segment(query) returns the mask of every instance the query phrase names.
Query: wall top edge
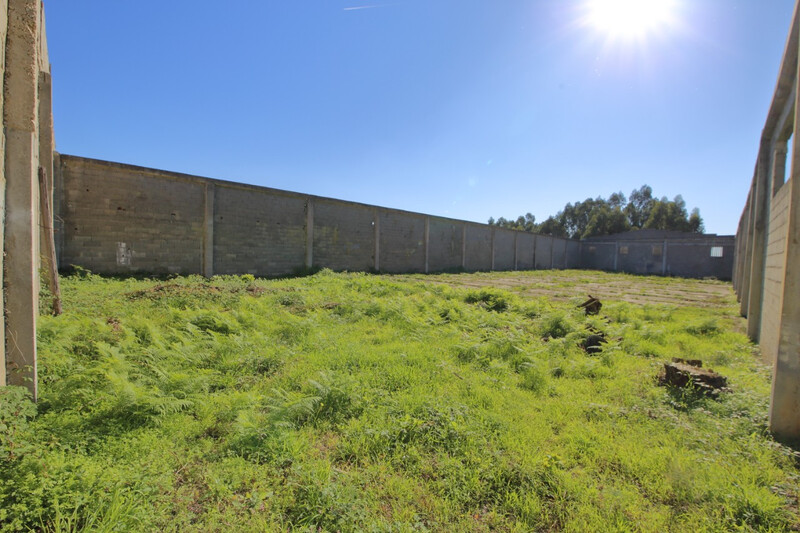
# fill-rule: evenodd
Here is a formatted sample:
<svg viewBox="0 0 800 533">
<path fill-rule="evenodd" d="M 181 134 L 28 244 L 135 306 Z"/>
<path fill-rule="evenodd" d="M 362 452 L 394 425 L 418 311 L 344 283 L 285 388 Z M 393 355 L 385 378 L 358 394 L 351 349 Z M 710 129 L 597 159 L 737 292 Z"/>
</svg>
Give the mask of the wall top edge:
<svg viewBox="0 0 800 533">
<path fill-rule="evenodd" d="M 377 209 L 385 212 L 417 217 L 427 217 L 431 219 L 462 225 L 504 232 L 510 232 L 525 235 L 548 237 L 567 242 L 579 242 L 579 241 L 546 235 L 539 235 L 524 231 L 498 227 L 471 221 L 398 209 L 303 193 L 214 178 L 152 168 L 60 153 L 62 167 L 71 164 L 81 164 L 135 172 L 141 174 L 192 183 L 199 185 L 211 184 L 221 187 L 277 194 L 282 196 L 299 197 L 315 201 L 340 204 L 369 209 Z"/>
<path fill-rule="evenodd" d="M 645 244 L 649 245 L 656 244 L 662 244 L 665 242 L 668 244 L 681 244 L 708 245 L 713 245 L 717 244 L 726 245 L 733 245 L 736 238 L 735 236 L 718 236 L 705 239 L 672 239 L 668 238 L 664 239 L 639 239 L 641 240 L 630 239 L 588 240 L 580 241 L 582 244 L 591 246 L 599 244 L 604 245 L 612 245 L 618 243 L 625 243 L 626 245 L 635 244 Z"/>
</svg>

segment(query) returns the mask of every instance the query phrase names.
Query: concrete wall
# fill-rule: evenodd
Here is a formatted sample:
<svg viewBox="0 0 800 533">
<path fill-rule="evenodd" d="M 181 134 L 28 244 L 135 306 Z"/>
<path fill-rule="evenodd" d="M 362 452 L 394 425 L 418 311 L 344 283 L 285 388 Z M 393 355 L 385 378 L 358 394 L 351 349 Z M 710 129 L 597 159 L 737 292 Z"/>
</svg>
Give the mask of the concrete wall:
<svg viewBox="0 0 800 533">
<path fill-rule="evenodd" d="M 78 265 L 98 273 L 117 274 L 133 273 L 232 274 L 250 273 L 261 276 L 287 275 L 307 266 L 351 271 L 418 272 L 533 269 L 535 256 L 537 268 L 566 267 L 570 256 L 578 257 L 579 243 L 474 223 L 248 185 L 66 155 L 60 155 L 56 175 L 56 219 L 60 220 L 58 248 L 59 266 Z"/>
<path fill-rule="evenodd" d="M 0 386 L 7 384 L 27 386 L 35 399 L 37 395 L 36 323 L 38 306 L 41 228 L 52 223 L 41 219 L 39 187 L 40 167 L 47 185 L 53 178 L 53 144 L 50 73 L 43 6 L 40 0 L 1 0 L 0 5 L 0 42 L 5 47 L 0 53 L 0 73 L 4 81 L 0 103 L 3 119 L 3 133 L 0 139 L 0 154 L 4 160 L 0 170 L 0 237 L 4 246 L 0 259 L 3 309 L 6 321 L 0 321 Z"/>
<path fill-rule="evenodd" d="M 774 363 L 778 347 L 778 339 L 780 332 L 782 288 L 785 271 L 785 250 L 788 228 L 788 209 L 792 183 L 790 182 L 781 188 L 773 200 L 770 216 L 765 272 L 764 291 L 760 335 L 762 352 L 769 361 Z"/>
<path fill-rule="evenodd" d="M 495 228 L 494 239 L 494 261 L 493 270 L 515 270 L 516 254 L 515 243 L 517 236 L 520 232 L 510 230 L 502 228 Z"/>
<path fill-rule="evenodd" d="M 405 272 L 425 272 L 425 235 L 426 221 L 424 216 L 396 211 L 382 210 L 378 213 L 380 217 L 380 265 L 382 271 L 394 273 Z"/>
<path fill-rule="evenodd" d="M 666 240 L 635 239 L 615 238 L 611 236 L 608 240 L 592 239 L 581 243 L 580 262 L 582 268 L 623 272 L 637 274 L 662 275 L 693 278 L 712 277 L 723 280 L 730 280 L 733 272 L 735 241 L 735 237 L 704 236 L 688 239 L 671 238 Z M 711 248 L 722 248 L 722 257 L 712 257 Z"/>
<path fill-rule="evenodd" d="M 516 252 L 517 262 L 516 268 L 519 270 L 531 270 L 535 268 L 534 258 L 536 235 L 528 233 L 518 233 L 517 236 Z"/>
<path fill-rule="evenodd" d="M 433 272 L 458 270 L 462 268 L 465 224 L 461 222 L 445 219 L 430 217 L 429 222 L 429 271 Z"/>
<path fill-rule="evenodd" d="M 554 238 L 549 236 L 541 235 L 536 235 L 535 246 L 535 269 L 550 269 L 553 265 L 553 244 Z"/>
<path fill-rule="evenodd" d="M 761 138 L 753 177 L 740 220 L 735 244 L 734 285 L 742 314 L 747 317 L 747 332 L 752 340 L 760 343 L 764 359 L 773 364 L 773 374 L 769 425 L 778 439 L 800 441 L 800 298 L 800 187 L 793 186 L 800 177 L 800 123 L 796 119 L 800 104 L 798 85 L 800 46 L 800 12 L 796 4 L 775 90 Z M 786 166 L 790 164 L 789 179 L 785 184 Z M 787 161 L 787 152 L 793 153 L 791 160 Z"/>
<path fill-rule="evenodd" d="M 494 228 L 483 225 L 468 223 L 465 227 L 465 255 L 464 268 L 469 271 L 488 271 L 492 269 L 492 248 L 493 232 Z"/>
</svg>

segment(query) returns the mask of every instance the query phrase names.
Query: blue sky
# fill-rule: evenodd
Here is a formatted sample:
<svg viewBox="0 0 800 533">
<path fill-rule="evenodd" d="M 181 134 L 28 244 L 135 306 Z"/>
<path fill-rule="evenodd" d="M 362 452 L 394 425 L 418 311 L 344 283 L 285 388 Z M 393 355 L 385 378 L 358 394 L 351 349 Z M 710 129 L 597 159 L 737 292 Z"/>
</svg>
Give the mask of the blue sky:
<svg viewBox="0 0 800 533">
<path fill-rule="evenodd" d="M 165 0 L 46 2 L 50 54 L 53 67 L 56 140 L 59 152 L 140 165 L 481 222 L 492 216 L 514 217 L 531 211 L 540 222 L 568 203 L 650 184 L 658 197 L 682 194 L 689 208 L 699 207 L 709 233 L 734 234 L 752 175 L 760 135 L 773 92 L 794 4 L 792 0 L 676 0 L 671 19 L 635 39 L 617 38 L 586 20 L 588 0 L 339 0 L 247 1 Z"/>
</svg>

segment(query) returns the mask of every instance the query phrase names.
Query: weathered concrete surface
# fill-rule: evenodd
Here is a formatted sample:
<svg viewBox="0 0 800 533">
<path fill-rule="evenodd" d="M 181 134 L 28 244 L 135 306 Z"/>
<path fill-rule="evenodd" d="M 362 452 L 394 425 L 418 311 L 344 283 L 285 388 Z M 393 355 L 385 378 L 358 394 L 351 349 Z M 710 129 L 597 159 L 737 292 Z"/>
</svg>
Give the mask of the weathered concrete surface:
<svg viewBox="0 0 800 533">
<path fill-rule="evenodd" d="M 767 251 L 767 230 L 768 214 L 771 196 L 771 180 L 769 174 L 772 151 L 763 141 L 756 172 L 755 193 L 752 257 L 750 270 L 751 274 L 748 302 L 748 335 L 754 342 L 758 342 L 761 324 L 761 316 L 763 296 L 765 259 Z"/>
<path fill-rule="evenodd" d="M 798 66 L 800 39 L 800 11 L 796 5 L 772 103 L 769 110 L 756 163 L 756 175 L 740 220 L 736 246 L 737 254 L 735 287 L 742 311 L 748 318 L 748 332 L 751 337 L 760 341 L 764 359 L 774 363 L 770 413 L 770 429 L 779 439 L 800 441 L 800 298 L 800 187 L 793 186 L 800 177 L 800 90 L 800 70 Z M 793 141 L 790 179 L 783 184 L 784 162 L 784 142 L 791 137 Z"/>
<path fill-rule="evenodd" d="M 393 273 L 406 272 L 425 272 L 425 230 L 426 224 L 424 216 L 396 211 L 380 211 L 381 234 L 380 259 L 381 271 Z"/>
<path fill-rule="evenodd" d="M 517 233 L 516 254 L 516 270 L 530 270 L 534 269 L 535 234 L 527 233 Z"/>
<path fill-rule="evenodd" d="M 515 270 L 515 235 L 519 232 L 501 228 L 496 228 L 494 239 L 494 265 L 493 270 Z"/>
<path fill-rule="evenodd" d="M 465 269 L 468 271 L 488 271 L 492 269 L 493 255 L 493 228 L 488 226 L 473 224 L 466 224 L 465 257 Z"/>
<path fill-rule="evenodd" d="M 551 269 L 553 264 L 552 260 L 553 244 L 554 237 L 542 235 L 537 235 L 535 243 L 535 269 L 539 270 L 542 269 Z"/>
<path fill-rule="evenodd" d="M 0 161 L 4 163 L 0 165 L 0 243 L 4 243 L 5 235 L 5 204 L 6 189 L 5 166 L 5 132 L 3 127 L 0 131 Z M 3 318 L 0 322 L 0 386 L 7 385 L 6 366 L 5 329 L 5 321 Z M 6 43 L 8 23 L 8 0 L 0 0 L 0 43 Z M 0 253 L 0 307 L 5 310 L 4 291 L 4 278 L 3 274 L 4 268 L 4 254 Z M 4 81 L 6 68 L 5 59 L 5 47 L 0 44 L 0 76 Z M 4 106 L 5 90 L 0 90 L 0 113 Z"/>
<path fill-rule="evenodd" d="M 301 197 L 255 194 L 251 190 L 226 187 L 215 187 L 216 193 L 214 237 L 214 272 L 218 274 L 235 274 L 248 273 L 260 276 L 272 276 L 288 274 L 305 264 L 306 214 L 306 200 Z"/>
<path fill-rule="evenodd" d="M 429 254 L 428 266 L 430 272 L 456 270 L 462 268 L 463 236 L 464 224 L 451 220 L 431 217 L 429 231 Z"/>
<path fill-rule="evenodd" d="M 42 6 L 39 0 L 10 0 L 8 4 L 8 27 L 5 63 L 3 115 L 6 136 L 5 167 L 6 183 L 4 249 L 4 276 L 6 327 L 5 332 L 7 383 L 27 386 L 35 399 L 37 395 L 36 318 L 38 311 L 39 271 L 39 223 L 38 168 L 40 163 L 39 132 L 39 85 L 41 69 L 50 67 L 43 56 L 46 52 Z"/>
</svg>

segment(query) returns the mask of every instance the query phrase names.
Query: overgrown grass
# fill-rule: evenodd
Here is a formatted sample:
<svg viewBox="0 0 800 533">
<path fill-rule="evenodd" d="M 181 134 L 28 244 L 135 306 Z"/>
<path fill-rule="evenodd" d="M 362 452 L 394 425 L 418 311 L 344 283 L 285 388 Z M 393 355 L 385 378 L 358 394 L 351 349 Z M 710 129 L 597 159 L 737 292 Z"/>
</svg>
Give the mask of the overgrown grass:
<svg viewBox="0 0 800 533">
<path fill-rule="evenodd" d="M 585 317 L 575 306 L 585 295 L 578 289 L 574 301 L 557 304 L 495 289 L 461 290 L 375 276 L 323 272 L 301 279 L 266 282 L 248 277 L 176 278 L 168 281 L 112 280 L 84 273 L 63 280 L 66 313 L 59 318 L 41 317 L 39 329 L 41 396 L 38 412 L 11 387 L 0 391 L 0 530 L 91 531 L 413 531 L 676 531 L 785 530 L 797 527 L 798 465 L 792 451 L 773 442 L 765 430 L 770 375 L 745 337 L 733 330 L 738 320 L 733 303 L 705 309 L 606 302 L 599 317 Z M 700 360 L 729 377 L 732 391 L 714 399 L 657 386 L 659 366 L 673 356 Z M 609 341 L 600 354 L 589 355 L 579 347 L 591 331 L 602 332 Z"/>
</svg>

